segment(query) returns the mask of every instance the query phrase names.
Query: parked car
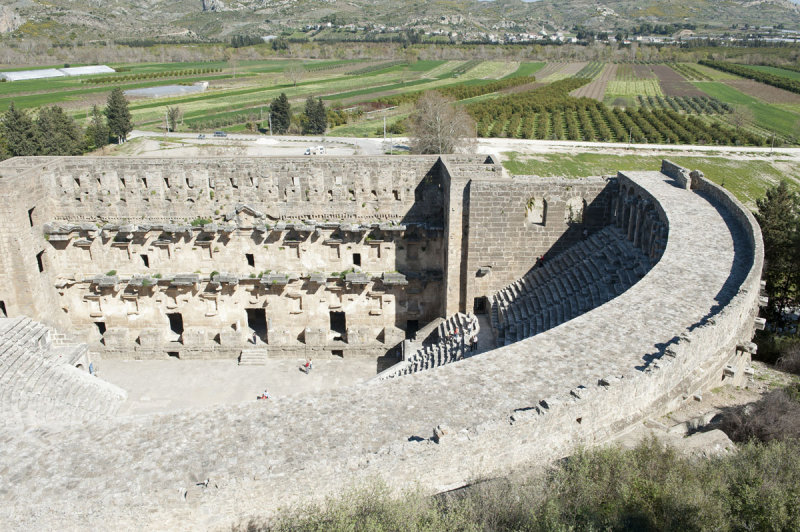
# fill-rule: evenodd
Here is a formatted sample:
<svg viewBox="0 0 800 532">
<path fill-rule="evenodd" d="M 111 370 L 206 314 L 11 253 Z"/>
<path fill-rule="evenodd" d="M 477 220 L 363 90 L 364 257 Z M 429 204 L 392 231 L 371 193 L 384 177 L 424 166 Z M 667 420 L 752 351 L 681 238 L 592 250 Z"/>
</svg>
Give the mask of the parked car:
<svg viewBox="0 0 800 532">
<path fill-rule="evenodd" d="M 206 137 L 206 135 L 204 134 L 199 134 L 197 138 L 200 139 L 205 139 Z"/>
<path fill-rule="evenodd" d="M 214 133 L 214 137 L 223 137 L 221 138 L 227 137 L 227 132 L 223 131 L 215 131 Z"/>
</svg>

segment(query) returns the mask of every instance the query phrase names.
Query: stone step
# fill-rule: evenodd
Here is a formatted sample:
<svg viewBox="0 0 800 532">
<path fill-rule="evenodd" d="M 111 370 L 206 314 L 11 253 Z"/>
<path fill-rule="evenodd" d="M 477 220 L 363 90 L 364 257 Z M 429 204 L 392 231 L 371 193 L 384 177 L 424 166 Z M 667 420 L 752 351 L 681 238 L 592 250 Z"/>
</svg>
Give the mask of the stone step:
<svg viewBox="0 0 800 532">
<path fill-rule="evenodd" d="M 242 350 L 239 359 L 239 365 L 266 365 L 268 358 L 268 353 L 266 348 L 250 348 Z"/>
</svg>

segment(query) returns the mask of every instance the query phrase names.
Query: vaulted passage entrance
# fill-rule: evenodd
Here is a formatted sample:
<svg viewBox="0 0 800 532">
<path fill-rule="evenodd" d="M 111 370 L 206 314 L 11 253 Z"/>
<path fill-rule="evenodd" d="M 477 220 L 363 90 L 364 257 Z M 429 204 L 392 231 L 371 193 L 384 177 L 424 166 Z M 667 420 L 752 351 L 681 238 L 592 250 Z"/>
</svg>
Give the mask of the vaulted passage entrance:
<svg viewBox="0 0 800 532">
<path fill-rule="evenodd" d="M 267 325 L 265 309 L 263 308 L 251 308 L 246 309 L 248 326 L 253 332 L 257 338 L 265 342 L 267 341 Z"/>
<path fill-rule="evenodd" d="M 335 333 L 334 340 L 341 340 L 345 337 L 346 333 L 346 316 L 344 312 L 338 312 L 330 311 L 330 329 Z"/>
</svg>

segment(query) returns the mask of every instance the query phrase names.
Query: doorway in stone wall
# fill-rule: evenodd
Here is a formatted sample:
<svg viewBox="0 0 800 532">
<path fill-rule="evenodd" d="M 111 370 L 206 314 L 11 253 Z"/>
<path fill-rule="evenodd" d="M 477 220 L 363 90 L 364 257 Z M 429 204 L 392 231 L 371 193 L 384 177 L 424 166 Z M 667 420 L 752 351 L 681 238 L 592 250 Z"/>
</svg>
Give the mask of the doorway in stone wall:
<svg viewBox="0 0 800 532">
<path fill-rule="evenodd" d="M 343 340 L 346 335 L 346 316 L 345 312 L 330 311 L 330 329 L 334 334 L 334 340 Z"/>
<path fill-rule="evenodd" d="M 264 342 L 267 342 L 267 326 L 266 313 L 264 308 L 246 308 L 248 326 L 253 332 L 256 338 Z"/>
</svg>

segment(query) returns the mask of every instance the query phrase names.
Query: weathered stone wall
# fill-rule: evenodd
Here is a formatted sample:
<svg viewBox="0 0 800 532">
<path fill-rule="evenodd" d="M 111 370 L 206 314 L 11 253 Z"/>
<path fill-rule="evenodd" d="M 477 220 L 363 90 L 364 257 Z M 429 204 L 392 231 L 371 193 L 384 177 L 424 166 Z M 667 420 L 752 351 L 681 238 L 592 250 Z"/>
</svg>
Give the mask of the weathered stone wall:
<svg viewBox="0 0 800 532">
<path fill-rule="evenodd" d="M 16 275 L 18 291 L 8 297 L 14 313 L 30 315 L 77 331 L 96 351 L 107 356 L 160 357 L 236 357 L 252 338 L 246 312 L 257 310 L 266 314 L 268 334 L 257 333 L 273 355 L 318 352 L 378 355 L 398 345 L 410 323 L 419 326 L 442 314 L 441 298 L 446 247 L 443 212 L 446 170 L 437 157 L 328 157 L 166 160 L 111 158 L 17 158 L 3 163 L 0 173 L 7 188 L 22 199 L 8 205 L 16 211 L 7 216 L 7 245 L 41 250 L 45 273 L 39 274 L 27 256 L 25 264 L 3 269 Z M 485 158 L 455 157 L 454 164 L 475 175 L 485 166 L 501 172 L 499 165 L 484 165 Z M 19 240 L 20 224 L 26 220 L 22 207 L 35 200 L 42 214 L 21 233 L 32 241 Z M 346 313 L 346 333 L 332 333 L 329 312 Z M 180 316 L 182 333 L 169 328 L 169 314 Z M 10 261 L 26 255 L 20 252 L 7 254 Z"/>
<path fill-rule="evenodd" d="M 467 285 L 464 300 L 471 311 L 474 298 L 485 296 L 521 277 L 534 265 L 539 257 L 548 257 L 559 253 L 582 238 L 584 229 L 591 233 L 609 223 L 616 182 L 601 178 L 570 179 L 556 178 L 516 177 L 506 180 L 478 178 L 471 180 L 469 192 L 469 239 L 466 264 L 463 278 Z"/>
<path fill-rule="evenodd" d="M 270 219 L 311 219 L 433 221 L 441 217 L 441 188 L 435 175 L 429 173 L 436 162 L 437 157 L 399 157 L 386 161 L 376 157 L 142 159 L 80 157 L 53 159 L 41 169 L 42 178 L 50 185 L 56 214 L 63 220 L 124 222 L 141 220 L 145 215 L 150 222 L 189 221 L 199 217 L 215 218 L 231 213 L 238 204 L 247 204 L 264 213 Z"/>
</svg>

